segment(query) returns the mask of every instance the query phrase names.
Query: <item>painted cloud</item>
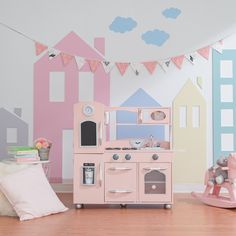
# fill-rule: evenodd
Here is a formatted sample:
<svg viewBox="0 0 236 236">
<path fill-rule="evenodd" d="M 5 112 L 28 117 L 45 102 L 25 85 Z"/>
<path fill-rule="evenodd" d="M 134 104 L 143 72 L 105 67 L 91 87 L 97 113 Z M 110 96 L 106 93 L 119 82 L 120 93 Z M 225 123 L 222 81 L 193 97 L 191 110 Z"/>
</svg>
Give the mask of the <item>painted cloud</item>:
<svg viewBox="0 0 236 236">
<path fill-rule="evenodd" d="M 110 30 L 115 32 L 124 33 L 132 30 L 137 26 L 137 22 L 131 18 L 129 17 L 127 18 L 118 16 L 118 17 L 115 18 L 112 23 L 109 27 Z"/>
<path fill-rule="evenodd" d="M 170 18 L 175 19 L 181 14 L 181 10 L 177 8 L 167 8 L 169 9 L 165 9 L 162 13 L 166 18 Z"/>
<path fill-rule="evenodd" d="M 169 37 L 169 34 L 164 31 L 161 31 L 157 29 L 156 29 L 152 31 L 148 31 L 143 34 L 142 33 L 142 38 L 146 43 L 147 44 L 151 44 L 159 46 L 162 46 L 166 41 Z"/>
</svg>

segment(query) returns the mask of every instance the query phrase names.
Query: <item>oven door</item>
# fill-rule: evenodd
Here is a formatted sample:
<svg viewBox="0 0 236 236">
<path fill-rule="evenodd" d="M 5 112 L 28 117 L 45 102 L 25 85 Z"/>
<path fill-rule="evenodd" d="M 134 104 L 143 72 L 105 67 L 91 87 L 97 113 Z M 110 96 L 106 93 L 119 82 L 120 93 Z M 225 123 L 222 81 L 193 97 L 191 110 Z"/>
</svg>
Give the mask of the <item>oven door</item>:
<svg viewBox="0 0 236 236">
<path fill-rule="evenodd" d="M 170 202 L 172 201 L 172 193 L 171 172 L 171 163 L 140 163 L 139 166 L 139 201 L 142 202 L 153 202 L 153 203 L 157 202 L 161 203 Z"/>
</svg>

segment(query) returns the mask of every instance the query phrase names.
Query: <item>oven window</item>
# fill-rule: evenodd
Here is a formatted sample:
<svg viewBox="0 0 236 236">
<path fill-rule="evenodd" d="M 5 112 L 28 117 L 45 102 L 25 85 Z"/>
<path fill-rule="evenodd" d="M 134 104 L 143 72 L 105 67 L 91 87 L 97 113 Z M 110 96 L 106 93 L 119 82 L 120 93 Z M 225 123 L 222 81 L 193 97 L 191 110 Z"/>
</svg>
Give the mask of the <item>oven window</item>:
<svg viewBox="0 0 236 236">
<path fill-rule="evenodd" d="M 81 123 L 81 146 L 95 146 L 97 145 L 96 138 L 96 123 L 91 121 L 86 121 Z"/>
</svg>

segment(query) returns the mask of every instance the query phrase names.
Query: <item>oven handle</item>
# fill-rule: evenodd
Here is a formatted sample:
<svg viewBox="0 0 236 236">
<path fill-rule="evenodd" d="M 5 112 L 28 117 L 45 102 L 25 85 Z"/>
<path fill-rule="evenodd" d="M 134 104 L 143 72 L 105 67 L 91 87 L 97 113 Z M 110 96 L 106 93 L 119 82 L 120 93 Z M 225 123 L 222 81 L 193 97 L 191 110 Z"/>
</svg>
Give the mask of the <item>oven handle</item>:
<svg viewBox="0 0 236 236">
<path fill-rule="evenodd" d="M 156 170 L 161 171 L 165 171 L 167 168 L 151 167 L 146 167 L 144 168 L 143 169 L 143 170 L 148 171 Z"/>
<path fill-rule="evenodd" d="M 110 168 L 108 169 L 110 170 L 115 171 L 118 170 L 122 170 L 120 171 L 125 170 L 123 171 L 128 170 L 132 170 L 132 168 L 126 167 L 112 167 Z"/>
<path fill-rule="evenodd" d="M 114 190 L 109 190 L 110 193 L 131 193 L 134 191 L 129 190 L 125 190 L 113 189 Z"/>
</svg>

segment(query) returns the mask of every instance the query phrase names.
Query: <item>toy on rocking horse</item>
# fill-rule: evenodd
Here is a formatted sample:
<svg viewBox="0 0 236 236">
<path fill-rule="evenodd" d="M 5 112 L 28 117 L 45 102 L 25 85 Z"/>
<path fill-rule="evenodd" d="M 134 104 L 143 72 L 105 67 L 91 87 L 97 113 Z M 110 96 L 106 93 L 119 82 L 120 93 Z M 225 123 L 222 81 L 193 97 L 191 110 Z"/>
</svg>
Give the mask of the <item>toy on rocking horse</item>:
<svg viewBox="0 0 236 236">
<path fill-rule="evenodd" d="M 191 192 L 192 196 L 198 199 L 204 203 L 212 206 L 224 208 L 236 208 L 236 153 L 232 153 L 226 158 L 222 157 L 218 160 L 216 165 L 210 168 L 206 171 L 205 178 L 205 183 L 206 187 L 204 193 L 199 193 Z M 220 192 L 221 188 L 225 188 L 228 192 L 227 196 L 220 196 Z"/>
</svg>

